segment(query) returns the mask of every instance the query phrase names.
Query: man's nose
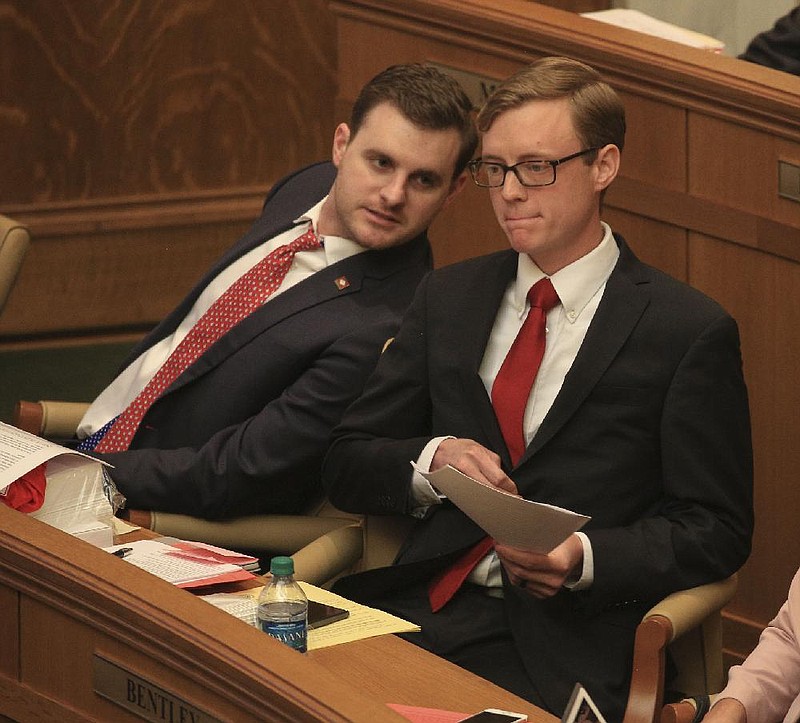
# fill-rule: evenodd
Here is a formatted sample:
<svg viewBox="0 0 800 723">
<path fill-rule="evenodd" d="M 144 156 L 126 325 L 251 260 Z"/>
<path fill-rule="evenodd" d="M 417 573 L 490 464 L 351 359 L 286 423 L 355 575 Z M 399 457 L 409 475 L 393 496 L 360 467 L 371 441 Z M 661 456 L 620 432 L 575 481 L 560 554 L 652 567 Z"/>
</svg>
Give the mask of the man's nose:
<svg viewBox="0 0 800 723">
<path fill-rule="evenodd" d="M 527 192 L 526 188 L 519 180 L 514 170 L 510 169 L 506 171 L 506 173 L 501 190 L 502 197 L 507 200 L 512 200 L 524 198 Z"/>
<path fill-rule="evenodd" d="M 391 177 L 383 186 L 381 192 L 382 196 L 388 205 L 395 206 L 401 204 L 405 200 L 406 190 L 406 179 L 401 173 L 394 173 Z"/>
</svg>

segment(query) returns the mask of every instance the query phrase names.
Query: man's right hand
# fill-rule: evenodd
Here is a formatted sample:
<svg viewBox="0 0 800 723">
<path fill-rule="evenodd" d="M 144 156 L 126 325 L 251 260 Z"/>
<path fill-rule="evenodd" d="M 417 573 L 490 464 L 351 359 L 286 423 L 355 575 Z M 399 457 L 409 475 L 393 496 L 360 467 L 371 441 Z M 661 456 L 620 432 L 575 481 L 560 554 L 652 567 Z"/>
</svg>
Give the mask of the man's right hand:
<svg viewBox="0 0 800 723">
<path fill-rule="evenodd" d="M 470 439 L 450 438 L 442 441 L 434 455 L 430 467 L 430 472 L 435 471 L 449 464 L 468 476 L 481 482 L 501 489 L 512 494 L 519 494 L 516 485 L 506 474 L 501 467 L 500 457 L 495 453 Z"/>
</svg>

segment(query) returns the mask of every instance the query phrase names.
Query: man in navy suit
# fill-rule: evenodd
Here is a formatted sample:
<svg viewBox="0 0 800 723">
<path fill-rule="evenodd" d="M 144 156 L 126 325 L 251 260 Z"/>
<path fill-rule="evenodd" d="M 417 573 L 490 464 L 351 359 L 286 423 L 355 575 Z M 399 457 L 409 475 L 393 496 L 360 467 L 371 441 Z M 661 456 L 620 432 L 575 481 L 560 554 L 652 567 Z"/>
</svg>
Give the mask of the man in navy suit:
<svg viewBox="0 0 800 723">
<path fill-rule="evenodd" d="M 336 431 L 322 471 L 331 500 L 340 509 L 373 514 L 413 514 L 419 519 L 393 565 L 341 579 L 334 590 L 419 623 L 423 632 L 408 635 L 411 640 L 560 715 L 576 682 L 582 683 L 608 721 L 620 721 L 627 697 L 635 627 L 649 606 L 671 592 L 726 577 L 738 569 L 749 555 L 752 529 L 752 458 L 748 408 L 736 322 L 716 303 L 698 291 L 642 263 L 600 217 L 602 196 L 617 175 L 625 132 L 624 109 L 617 95 L 591 67 L 567 58 L 542 58 L 499 85 L 477 117 L 483 148 L 470 169 L 477 184 L 488 188 L 493 207 L 512 249 L 435 270 L 423 280 L 396 337 Z M 567 507 L 592 519 L 547 555 L 500 544 L 482 558 L 453 598 L 435 613 L 429 597 L 431 583 L 487 534 L 412 469 L 410 461 L 431 472 L 449 464 L 474 478 L 530 500 Z M 556 305 L 546 313 L 546 349 L 532 387 L 522 395 L 519 458 L 512 457 L 491 400 L 496 377 L 529 311 L 528 289 L 547 278 L 557 293 Z"/>
<path fill-rule="evenodd" d="M 321 494 L 320 469 L 330 432 L 349 403 L 359 394 L 387 339 L 393 335 L 418 283 L 431 267 L 431 252 L 425 229 L 461 188 L 477 141 L 469 100 L 455 81 L 430 66 L 412 64 L 389 67 L 364 86 L 353 108 L 351 120 L 336 127 L 331 162 L 307 167 L 278 182 L 266 199 L 261 217 L 191 291 L 185 300 L 132 351 L 119 376 L 101 393 L 82 421 L 77 434 L 81 439 L 99 432 L 137 396 L 201 316 L 226 289 L 276 247 L 291 242 L 312 227 L 321 240 L 321 248 L 298 252 L 279 290 L 215 342 L 179 375 L 146 411 L 127 450 L 96 453 L 114 466 L 111 475 L 130 507 L 220 518 L 256 513 L 300 512 Z"/>
</svg>

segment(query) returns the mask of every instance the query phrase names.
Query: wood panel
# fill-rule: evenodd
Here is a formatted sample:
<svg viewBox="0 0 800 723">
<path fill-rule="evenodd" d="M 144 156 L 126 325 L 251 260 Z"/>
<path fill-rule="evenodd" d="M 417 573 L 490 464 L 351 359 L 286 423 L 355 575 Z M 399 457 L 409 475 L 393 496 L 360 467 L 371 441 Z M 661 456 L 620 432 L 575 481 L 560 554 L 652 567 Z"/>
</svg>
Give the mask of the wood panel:
<svg viewBox="0 0 800 723">
<path fill-rule="evenodd" d="M 344 106 L 367 73 L 389 61 L 428 60 L 493 81 L 541 55 L 571 55 L 592 64 L 618 89 L 626 105 L 629 127 L 620 176 L 606 194 L 604 215 L 644 259 L 716 298 L 736 317 L 741 329 L 745 374 L 750 393 L 755 453 L 756 529 L 752 556 L 741 573 L 740 591 L 726 612 L 725 630 L 728 660 L 740 659 L 755 645 L 758 631 L 769 621 L 785 598 L 791 574 L 800 563 L 798 548 L 790 544 L 800 512 L 800 495 L 794 482 L 800 471 L 794 441 L 800 434 L 800 421 L 797 416 L 800 346 L 794 310 L 800 290 L 800 204 L 777 196 L 777 167 L 779 159 L 800 164 L 800 87 L 794 77 L 751 64 L 598 23 L 553 8 L 517 0 L 370 0 L 331 0 L 337 18 L 341 59 L 338 104 Z M 486 205 L 467 196 L 449 209 L 448 223 L 434 225 L 436 258 L 449 261 L 503 245 L 491 228 L 491 213 Z"/>
<path fill-rule="evenodd" d="M 257 214 L 267 188 L 289 170 L 330 156 L 336 76 L 335 28 L 325 0 L 237 2 L 222 0 L 173 0 L 159 3 L 90 1 L 55 4 L 46 0 L 1 0 L 0 5 L 0 175 L 0 211 L 25 222 L 32 228 L 32 249 L 0 322 L 0 341 L 139 330 L 154 324 Z"/>
</svg>

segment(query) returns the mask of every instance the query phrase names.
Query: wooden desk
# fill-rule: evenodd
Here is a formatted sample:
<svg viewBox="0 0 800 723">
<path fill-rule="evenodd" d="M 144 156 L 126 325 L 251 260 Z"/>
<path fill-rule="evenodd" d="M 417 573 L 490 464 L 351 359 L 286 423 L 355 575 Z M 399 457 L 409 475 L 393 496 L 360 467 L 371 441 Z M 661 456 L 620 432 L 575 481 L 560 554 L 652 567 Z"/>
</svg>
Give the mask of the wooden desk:
<svg viewBox="0 0 800 723">
<path fill-rule="evenodd" d="M 73 537 L 0 505 L 0 716 L 27 721 L 152 721 L 189 720 L 192 713 L 197 721 L 403 721 L 384 704 L 391 702 L 469 712 L 489 707 L 502 707 L 527 713 L 531 722 L 540 723 L 557 720 L 526 702 L 392 635 L 300 655 L 251 627 L 190 594 Z"/>
</svg>

